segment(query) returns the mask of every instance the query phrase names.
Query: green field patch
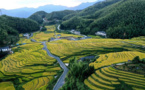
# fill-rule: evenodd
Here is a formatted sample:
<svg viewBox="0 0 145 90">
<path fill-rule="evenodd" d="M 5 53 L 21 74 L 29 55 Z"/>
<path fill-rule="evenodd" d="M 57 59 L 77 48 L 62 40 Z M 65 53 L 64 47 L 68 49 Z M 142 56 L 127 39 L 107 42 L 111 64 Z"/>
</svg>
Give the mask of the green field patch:
<svg viewBox="0 0 145 90">
<path fill-rule="evenodd" d="M 42 70 L 36 70 L 28 69 L 24 69 L 20 72 L 25 73 L 34 73 L 44 71 Z"/>
<path fill-rule="evenodd" d="M 1 82 L 0 85 L 0 90 L 15 90 L 14 86 L 12 82 Z"/>
</svg>

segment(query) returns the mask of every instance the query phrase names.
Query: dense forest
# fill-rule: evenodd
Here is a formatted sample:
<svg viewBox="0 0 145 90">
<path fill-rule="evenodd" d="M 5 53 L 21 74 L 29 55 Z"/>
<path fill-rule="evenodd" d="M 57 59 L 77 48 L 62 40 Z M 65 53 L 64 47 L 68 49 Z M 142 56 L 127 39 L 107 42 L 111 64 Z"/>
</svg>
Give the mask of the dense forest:
<svg viewBox="0 0 145 90">
<path fill-rule="evenodd" d="M 39 30 L 39 26 L 37 22 L 34 21 L 29 19 L 19 18 L 12 17 L 4 15 L 3 15 L 1 16 L 0 17 L 0 46 L 3 46 L 7 45 L 14 44 L 19 40 L 19 33 L 27 33 Z"/>
<path fill-rule="evenodd" d="M 67 15 L 77 13 L 77 11 L 69 10 L 65 10 L 63 11 L 58 11 L 50 13 L 45 17 L 49 20 L 57 19 L 60 20 L 64 19 L 62 18 L 65 17 Z"/>
<path fill-rule="evenodd" d="M 91 90 L 85 85 L 84 85 L 83 81 L 89 76 L 93 73 L 95 72 L 95 70 L 93 66 L 89 66 L 89 63 L 93 62 L 93 61 L 97 59 L 95 58 L 92 60 L 87 59 L 82 62 L 82 61 L 79 62 L 75 59 L 77 58 L 74 58 L 70 60 L 68 68 L 69 68 L 69 71 L 65 80 L 65 83 L 60 90 Z"/>
<path fill-rule="evenodd" d="M 42 25 L 50 24 L 48 25 L 52 24 L 56 24 L 57 23 L 56 20 L 61 20 L 66 16 L 71 14 L 75 14 L 80 11 L 67 10 L 63 10 L 65 11 L 56 11 L 51 13 L 47 13 L 43 11 L 39 11 L 33 14 L 28 18 L 31 19 L 39 23 L 40 24 L 44 24 Z M 46 22 L 43 22 L 43 20 L 45 17 Z"/>
<path fill-rule="evenodd" d="M 44 23 L 43 22 L 43 18 L 46 17 L 47 13 L 43 11 L 39 11 L 35 13 L 30 16 L 29 19 L 31 19 L 35 21 L 40 24 Z"/>
<path fill-rule="evenodd" d="M 107 36 L 111 38 L 130 38 L 138 36 L 142 36 L 145 35 L 145 10 L 144 12 L 145 6 L 145 1 L 143 0 L 105 0 L 105 1 L 97 3 L 96 4 L 81 11 L 78 14 L 74 15 L 65 16 L 65 17 L 69 17 L 71 19 L 62 19 L 64 20 L 61 25 L 61 29 L 75 29 L 81 31 L 82 34 L 90 34 L 94 35 L 96 31 L 105 31 L 107 32 Z"/>
</svg>

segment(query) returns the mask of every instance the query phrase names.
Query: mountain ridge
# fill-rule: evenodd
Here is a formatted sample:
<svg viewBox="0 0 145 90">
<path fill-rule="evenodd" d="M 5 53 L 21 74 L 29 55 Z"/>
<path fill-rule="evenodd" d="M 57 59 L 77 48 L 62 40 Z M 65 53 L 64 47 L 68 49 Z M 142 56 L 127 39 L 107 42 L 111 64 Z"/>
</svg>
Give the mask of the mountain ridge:
<svg viewBox="0 0 145 90">
<path fill-rule="evenodd" d="M 55 11 L 70 10 L 81 10 L 88 7 L 89 6 L 90 6 L 96 3 L 97 2 L 86 2 L 88 3 L 83 3 L 75 7 L 70 7 L 58 5 L 49 4 L 47 5 L 41 6 L 37 8 L 29 8 L 25 7 L 21 8 L 8 10 L 4 9 L 1 9 L 2 13 L 3 14 L 14 17 L 27 18 L 34 13 L 38 11 L 44 11 L 48 13 L 54 12 Z"/>
</svg>

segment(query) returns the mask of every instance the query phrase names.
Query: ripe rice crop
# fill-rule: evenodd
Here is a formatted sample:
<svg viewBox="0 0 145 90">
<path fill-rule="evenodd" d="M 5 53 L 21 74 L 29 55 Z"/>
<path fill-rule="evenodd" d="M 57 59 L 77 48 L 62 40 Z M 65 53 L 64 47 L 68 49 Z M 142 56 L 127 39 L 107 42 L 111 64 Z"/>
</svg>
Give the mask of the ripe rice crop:
<svg viewBox="0 0 145 90">
<path fill-rule="evenodd" d="M 105 67 L 107 68 L 102 68 L 96 71 L 94 75 L 93 73 L 90 77 L 87 78 L 89 79 L 85 79 L 84 83 L 91 89 L 95 90 L 99 89 L 97 90 L 103 89 L 110 90 L 119 89 L 119 88 L 114 86 L 117 84 L 121 86 L 120 83 L 121 85 L 120 81 L 122 81 L 129 85 L 134 89 L 132 90 L 141 90 L 145 89 L 144 82 L 145 84 L 144 79 L 145 79 L 143 75 L 131 73 L 132 72 L 121 71 L 116 69 L 112 67 Z M 109 82 L 111 83 L 108 83 Z"/>
<path fill-rule="evenodd" d="M 15 51 L 14 54 L 11 54 L 9 55 L 1 61 L 0 62 L 0 69 L 2 73 L 1 72 L 0 79 L 12 80 L 11 79 L 17 80 L 18 76 L 19 78 L 19 82 L 21 81 L 18 86 L 19 88 L 23 86 L 23 88 L 26 90 L 28 90 L 33 89 L 31 90 L 38 89 L 42 88 L 40 89 L 46 90 L 46 85 L 47 87 L 49 83 L 57 73 L 61 69 L 57 63 L 56 65 L 56 60 L 53 58 L 48 56 L 46 52 L 47 51 L 42 50 L 43 47 L 44 46 L 38 43 L 33 43 L 35 44 L 29 44 L 23 45 L 13 49 Z"/>
</svg>

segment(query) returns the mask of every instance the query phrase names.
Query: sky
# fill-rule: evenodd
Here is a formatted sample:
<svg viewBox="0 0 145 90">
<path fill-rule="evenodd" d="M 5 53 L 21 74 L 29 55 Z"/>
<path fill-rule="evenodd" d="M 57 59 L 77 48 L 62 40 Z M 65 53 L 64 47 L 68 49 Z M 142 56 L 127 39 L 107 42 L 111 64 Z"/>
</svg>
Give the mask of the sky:
<svg viewBox="0 0 145 90">
<path fill-rule="evenodd" d="M 89 2 L 93 2 L 98 1 L 100 0 L 0 0 L 1 1 L 0 4 L 0 9 L 3 9 L 1 8 L 6 9 L 13 9 L 25 7 L 38 8 L 36 7 L 43 6 L 49 4 L 60 5 L 69 7 L 73 7 L 78 5 L 82 3 Z"/>
</svg>

